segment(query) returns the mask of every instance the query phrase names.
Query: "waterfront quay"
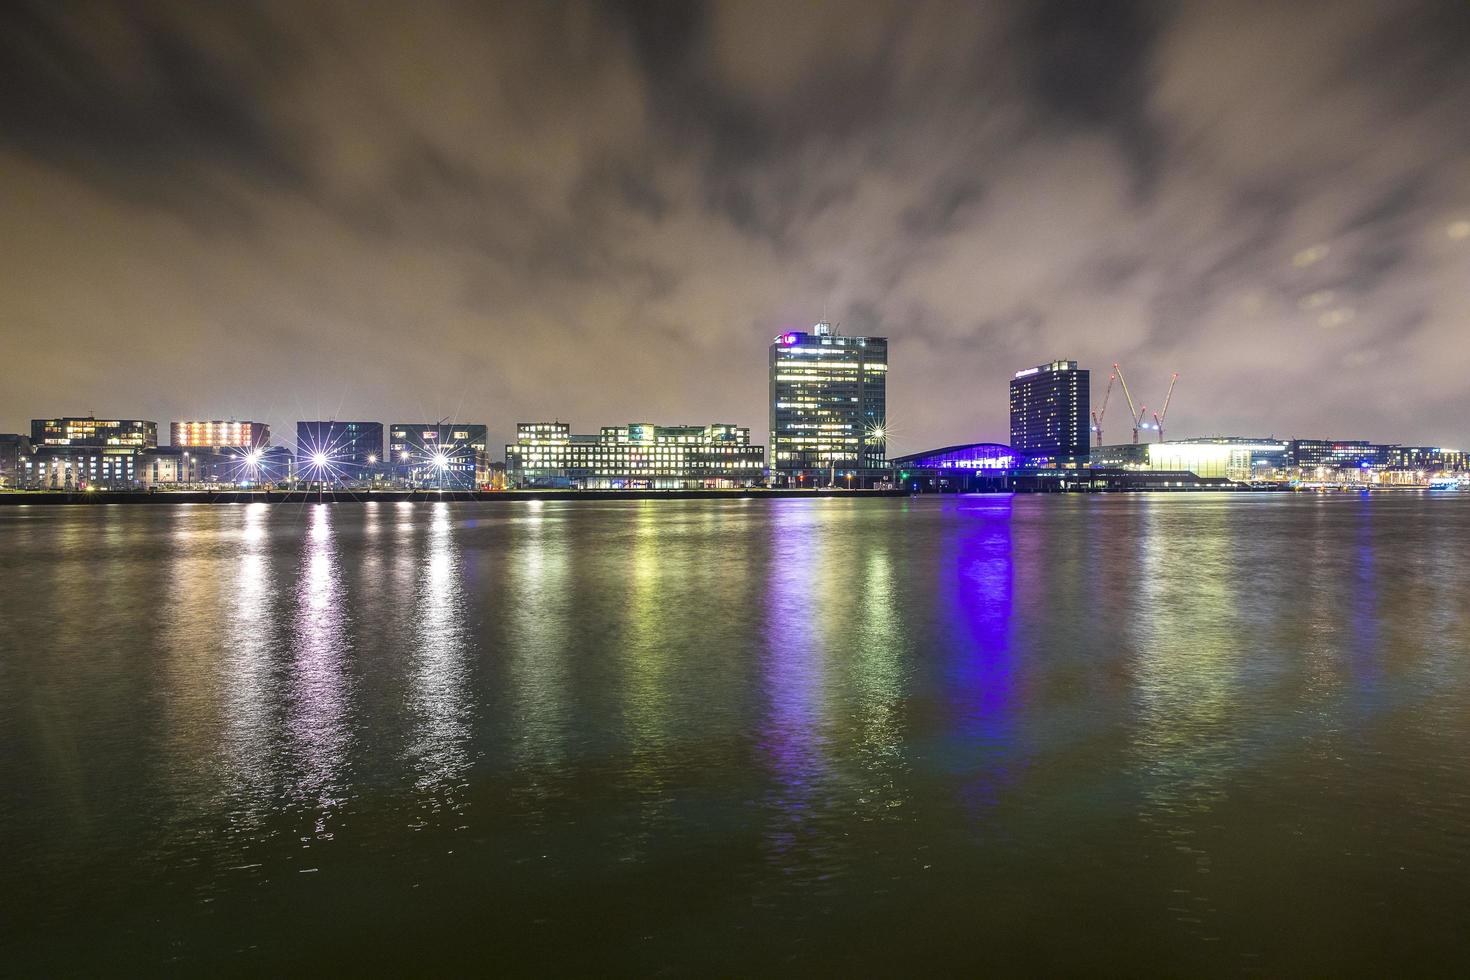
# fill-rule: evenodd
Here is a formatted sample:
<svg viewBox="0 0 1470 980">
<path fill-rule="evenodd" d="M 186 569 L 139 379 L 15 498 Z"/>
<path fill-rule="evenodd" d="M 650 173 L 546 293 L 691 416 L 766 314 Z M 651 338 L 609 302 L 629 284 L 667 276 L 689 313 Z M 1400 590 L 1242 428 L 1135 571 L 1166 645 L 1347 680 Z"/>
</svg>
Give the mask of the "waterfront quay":
<svg viewBox="0 0 1470 980">
<path fill-rule="evenodd" d="M 256 504 L 467 502 L 501 502 L 567 500 L 662 500 L 691 499 L 710 500 L 752 498 L 875 498 L 908 496 L 908 491 L 900 489 L 832 489 L 739 488 L 698 490 L 644 490 L 522 489 L 495 491 L 463 490 L 381 490 L 375 489 L 273 490 L 83 491 L 24 491 L 0 492 L 0 505 L 221 504 Z"/>
</svg>

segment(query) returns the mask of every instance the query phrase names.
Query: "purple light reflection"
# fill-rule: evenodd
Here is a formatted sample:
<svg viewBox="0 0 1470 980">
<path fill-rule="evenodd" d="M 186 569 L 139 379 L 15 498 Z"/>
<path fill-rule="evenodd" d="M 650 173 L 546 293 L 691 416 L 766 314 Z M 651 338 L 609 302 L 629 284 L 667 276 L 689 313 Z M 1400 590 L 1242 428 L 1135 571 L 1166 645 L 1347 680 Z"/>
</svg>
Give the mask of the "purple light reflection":
<svg viewBox="0 0 1470 980">
<path fill-rule="evenodd" d="M 940 564 L 937 587 L 947 659 L 943 676 L 950 723 L 938 760 L 943 767 L 967 779 L 962 795 L 974 809 L 988 809 L 998 801 L 1001 789 L 1015 779 L 1013 767 L 1017 752 L 1015 725 L 1015 666 L 1011 649 L 1011 630 L 1014 596 L 1014 565 L 1011 517 L 1013 497 L 1008 496 L 964 501 L 945 560 Z"/>
</svg>

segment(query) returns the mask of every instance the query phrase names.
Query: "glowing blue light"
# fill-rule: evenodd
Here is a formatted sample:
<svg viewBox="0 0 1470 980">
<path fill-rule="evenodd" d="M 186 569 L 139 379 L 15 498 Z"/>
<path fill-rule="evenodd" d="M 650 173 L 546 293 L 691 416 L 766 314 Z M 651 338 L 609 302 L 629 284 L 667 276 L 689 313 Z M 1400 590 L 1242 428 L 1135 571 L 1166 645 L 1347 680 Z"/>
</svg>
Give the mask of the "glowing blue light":
<svg viewBox="0 0 1470 980">
<path fill-rule="evenodd" d="M 797 343 L 797 335 L 793 333 L 788 333 L 783 336 L 782 341 L 784 345 L 793 345 Z"/>
</svg>

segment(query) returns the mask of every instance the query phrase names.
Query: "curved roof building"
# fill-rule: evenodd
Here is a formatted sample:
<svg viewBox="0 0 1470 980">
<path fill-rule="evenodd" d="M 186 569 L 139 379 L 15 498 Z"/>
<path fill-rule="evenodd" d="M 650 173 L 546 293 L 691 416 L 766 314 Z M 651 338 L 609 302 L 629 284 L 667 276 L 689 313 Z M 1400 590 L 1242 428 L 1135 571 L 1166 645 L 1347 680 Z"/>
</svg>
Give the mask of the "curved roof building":
<svg viewBox="0 0 1470 980">
<path fill-rule="evenodd" d="M 892 459 L 891 464 L 897 468 L 920 469 L 969 470 L 968 471 L 1010 469 L 1025 463 L 1010 446 L 994 443 L 983 442 L 945 447 Z"/>
</svg>

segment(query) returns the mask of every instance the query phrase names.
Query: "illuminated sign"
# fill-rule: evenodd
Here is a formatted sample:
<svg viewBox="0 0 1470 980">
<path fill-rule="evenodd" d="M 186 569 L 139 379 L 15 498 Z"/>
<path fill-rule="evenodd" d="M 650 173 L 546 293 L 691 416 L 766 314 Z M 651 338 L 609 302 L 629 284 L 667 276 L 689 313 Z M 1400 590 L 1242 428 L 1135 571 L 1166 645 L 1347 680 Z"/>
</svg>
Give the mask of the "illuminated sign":
<svg viewBox="0 0 1470 980">
<path fill-rule="evenodd" d="M 1020 378 L 1030 376 L 1039 373 L 1042 369 L 1039 367 L 1034 367 L 1032 368 L 1023 370 L 1015 373 L 1014 378 Z"/>
</svg>

